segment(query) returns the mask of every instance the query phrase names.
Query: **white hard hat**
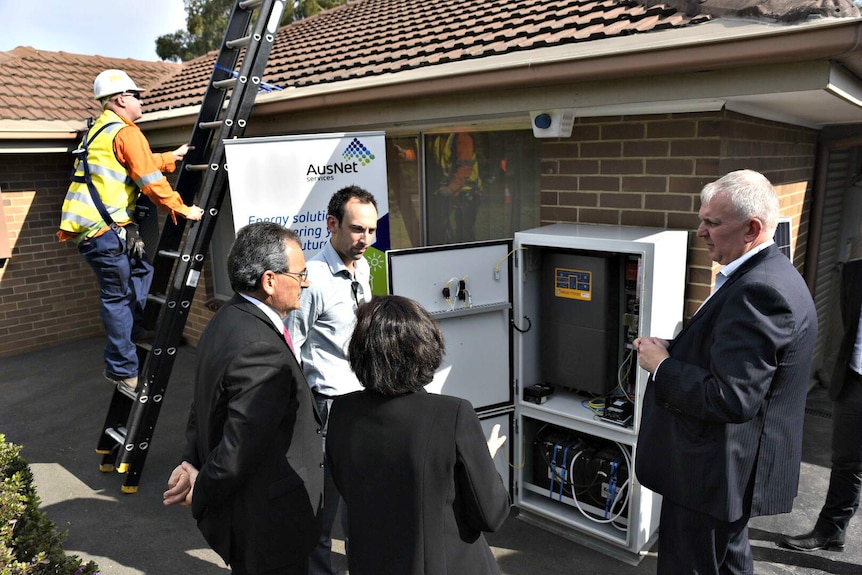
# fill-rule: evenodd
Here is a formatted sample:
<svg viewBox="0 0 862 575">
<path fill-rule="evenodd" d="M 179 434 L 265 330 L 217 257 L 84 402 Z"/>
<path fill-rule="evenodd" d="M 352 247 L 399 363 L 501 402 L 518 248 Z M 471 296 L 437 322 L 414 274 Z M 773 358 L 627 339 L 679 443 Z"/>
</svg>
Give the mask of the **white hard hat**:
<svg viewBox="0 0 862 575">
<path fill-rule="evenodd" d="M 94 97 L 98 100 L 108 96 L 125 92 L 140 92 L 142 91 L 125 72 L 115 69 L 110 69 L 102 72 L 97 76 L 94 82 Z"/>
</svg>

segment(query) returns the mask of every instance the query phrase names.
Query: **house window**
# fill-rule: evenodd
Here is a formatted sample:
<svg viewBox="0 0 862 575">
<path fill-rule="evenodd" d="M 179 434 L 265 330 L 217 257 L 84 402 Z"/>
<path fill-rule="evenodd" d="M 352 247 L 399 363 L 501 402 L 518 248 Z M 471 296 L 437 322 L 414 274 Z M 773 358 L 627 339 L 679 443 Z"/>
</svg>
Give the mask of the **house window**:
<svg viewBox="0 0 862 575">
<path fill-rule="evenodd" d="M 387 156 L 389 183 L 390 231 L 392 247 L 397 248 L 454 243 L 513 237 L 515 231 L 539 225 L 539 143 L 530 130 L 490 131 L 460 131 L 425 133 L 415 137 L 387 138 Z"/>
<path fill-rule="evenodd" d="M 779 250 L 791 261 L 793 261 L 792 253 L 791 230 L 791 218 L 781 217 L 773 237 L 775 243 Z"/>
<path fill-rule="evenodd" d="M 393 249 L 470 241 L 513 238 L 515 231 L 539 226 L 540 144 L 529 129 L 501 131 L 446 132 L 386 138 L 390 244 Z M 223 202 L 211 245 L 213 288 L 216 296 L 229 297 L 231 293 L 225 262 L 234 238 L 233 217 L 228 194 Z"/>
</svg>

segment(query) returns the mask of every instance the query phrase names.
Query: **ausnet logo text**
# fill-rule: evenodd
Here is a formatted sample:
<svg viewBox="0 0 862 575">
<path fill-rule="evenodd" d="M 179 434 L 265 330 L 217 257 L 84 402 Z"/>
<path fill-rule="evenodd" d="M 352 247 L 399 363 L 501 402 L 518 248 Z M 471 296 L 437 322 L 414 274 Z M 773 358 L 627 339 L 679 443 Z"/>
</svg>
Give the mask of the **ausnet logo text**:
<svg viewBox="0 0 862 575">
<path fill-rule="evenodd" d="M 354 138 L 342 153 L 343 162 L 337 162 L 320 165 L 309 164 L 306 173 L 307 181 L 315 181 L 334 180 L 334 176 L 340 174 L 350 174 L 359 172 L 360 167 L 366 166 L 375 159 L 375 155 L 358 139 Z"/>
</svg>

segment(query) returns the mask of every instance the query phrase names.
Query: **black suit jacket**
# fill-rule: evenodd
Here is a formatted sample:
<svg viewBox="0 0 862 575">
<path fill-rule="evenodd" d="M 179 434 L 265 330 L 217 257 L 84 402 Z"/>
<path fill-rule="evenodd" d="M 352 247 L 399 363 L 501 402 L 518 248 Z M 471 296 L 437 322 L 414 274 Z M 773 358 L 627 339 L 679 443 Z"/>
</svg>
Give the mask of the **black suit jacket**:
<svg viewBox="0 0 862 575">
<path fill-rule="evenodd" d="M 327 453 L 334 481 L 348 506 L 348 529 L 350 533 L 349 570 L 352 575 L 484 575 L 501 573 L 481 532 L 498 529 L 508 516 L 510 504 L 504 484 L 491 459 L 481 425 L 470 403 L 463 399 L 426 393 L 425 390 L 396 397 L 383 397 L 370 392 L 358 392 L 339 397 L 333 403 L 328 424 Z"/>
<path fill-rule="evenodd" d="M 752 516 L 789 512 L 797 494 L 805 402 L 817 329 L 817 320 L 813 301 L 802 278 L 787 258 L 773 244 L 746 261 L 702 307 L 669 346 L 670 357 L 662 363 L 646 388 L 636 456 L 636 475 L 641 483 L 677 504 L 731 523 L 750 511 Z M 750 506 L 744 499 L 748 488 L 752 494 Z"/>
<path fill-rule="evenodd" d="M 187 447 L 183 458 L 200 469 L 193 493 L 192 512 L 207 542 L 229 564 L 240 564 L 250 573 L 270 570 L 305 559 L 317 542 L 321 530 L 317 514 L 322 501 L 323 459 L 319 419 L 300 367 L 284 339 L 267 316 L 252 303 L 237 294 L 213 316 L 199 343 L 194 399 L 187 426 Z"/>
<path fill-rule="evenodd" d="M 844 387 L 851 353 L 853 349 L 858 331 L 860 312 L 862 305 L 862 259 L 846 262 L 842 267 L 840 301 L 841 314 L 844 331 L 840 344 L 829 392 L 830 398 L 835 402 Z"/>
</svg>

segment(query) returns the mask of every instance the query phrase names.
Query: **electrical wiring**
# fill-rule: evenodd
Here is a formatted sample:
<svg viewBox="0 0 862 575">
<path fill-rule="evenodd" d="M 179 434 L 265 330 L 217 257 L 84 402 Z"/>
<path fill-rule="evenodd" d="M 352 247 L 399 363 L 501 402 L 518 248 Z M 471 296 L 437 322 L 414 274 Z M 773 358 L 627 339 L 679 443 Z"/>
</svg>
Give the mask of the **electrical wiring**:
<svg viewBox="0 0 862 575">
<path fill-rule="evenodd" d="M 582 515 L 593 522 L 606 524 L 609 523 L 619 530 L 625 530 L 625 528 L 617 525 L 616 521 L 628 507 L 630 492 L 632 464 L 631 463 L 631 458 L 627 450 L 619 442 L 614 442 L 622 454 L 625 461 L 628 472 L 627 480 L 616 489 L 615 497 L 612 497 L 610 504 L 606 503 L 606 514 L 613 513 L 613 511 L 621 501 L 618 511 L 604 519 L 595 517 L 584 510 L 579 501 L 577 496 L 576 489 L 572 489 L 573 500 L 577 509 L 581 512 Z M 569 476 L 573 476 L 575 462 L 583 454 L 583 450 L 573 456 L 572 460 L 569 465 Z"/>
<path fill-rule="evenodd" d="M 465 294 L 464 301 L 464 307 L 468 308 L 472 308 L 472 296 L 471 292 L 468 288 L 468 281 L 467 283 L 468 276 L 465 275 L 460 281 L 459 286 L 464 286 L 460 293 Z"/>
<path fill-rule="evenodd" d="M 629 403 L 634 403 L 634 398 L 626 391 L 624 383 L 628 378 L 632 368 L 634 355 L 633 350 L 629 350 L 617 371 L 617 384 L 610 394 L 597 396 L 591 398 L 583 399 L 581 402 L 582 407 L 590 410 L 595 414 L 596 418 L 603 418 L 609 400 L 613 398 L 617 395 L 622 395 Z"/>
<path fill-rule="evenodd" d="M 558 467 L 557 464 L 557 458 L 560 446 L 559 444 L 555 444 L 553 450 L 553 457 L 550 463 L 550 467 L 553 471 L 550 478 L 549 493 L 548 497 L 552 499 L 554 498 L 554 492 L 555 480 L 559 477 L 560 481 L 560 492 L 562 497 L 563 488 L 565 483 L 565 476 L 559 476 L 557 472 Z"/>
<path fill-rule="evenodd" d="M 604 408 L 606 404 L 606 396 L 600 396 L 589 399 L 582 399 L 581 406 L 592 411 L 598 416 L 602 416 L 604 412 Z"/>
<path fill-rule="evenodd" d="M 445 284 L 443 292 L 444 298 L 450 311 L 455 309 L 455 307 L 460 290 L 460 280 L 456 277 L 451 277 Z M 451 285 L 454 284 L 454 289 Z"/>
<path fill-rule="evenodd" d="M 634 400 L 625 389 L 625 383 L 628 379 L 634 363 L 634 353 L 633 349 L 629 349 L 620 366 L 617 371 L 617 388 L 627 400 L 633 403 Z"/>
<path fill-rule="evenodd" d="M 520 463 L 516 464 L 510 461 L 509 460 L 508 455 L 506 455 L 506 462 L 509 467 L 520 470 L 524 468 L 526 464 L 526 452 L 525 448 L 526 446 L 526 442 L 524 438 L 522 438 L 521 443 L 521 452 L 522 458 Z"/>
<path fill-rule="evenodd" d="M 624 532 L 628 530 L 627 526 L 619 523 L 619 519 L 628 509 L 631 491 L 632 459 L 627 449 L 621 443 L 613 442 L 622 456 L 626 471 L 626 480 L 621 484 L 615 483 L 622 465 L 617 459 L 611 462 L 610 476 L 602 470 L 597 473 L 592 481 L 585 484 L 574 483 L 576 461 L 591 449 L 584 447 L 583 443 L 569 441 L 563 445 L 555 443 L 552 450 L 541 449 L 539 453 L 548 471 L 548 498 L 563 502 L 564 498 L 570 497 L 578 511 L 586 518 L 596 523 L 609 524 L 616 529 Z M 605 518 L 597 517 L 595 512 L 591 513 L 584 509 L 581 501 L 587 496 L 592 507 L 604 508 Z M 590 496 L 591 490 L 597 487 L 603 491 L 606 480 L 608 497 L 602 502 Z M 544 424 L 536 434 L 540 437 L 550 424 Z"/>
<path fill-rule="evenodd" d="M 540 450 L 540 454 L 549 471 L 552 486 L 555 480 L 563 480 L 563 477 L 557 473 L 557 466 L 553 465 L 547 454 L 544 450 Z M 542 431 L 548 426 L 547 424 L 538 431 L 537 435 L 541 435 Z M 551 494 L 551 498 L 553 498 L 552 493 Z"/>
<path fill-rule="evenodd" d="M 553 456 L 549 457 L 545 450 L 540 450 L 539 453 L 548 471 L 550 483 L 549 490 L 549 498 L 562 501 L 563 496 L 569 494 L 564 492 L 563 487 L 568 485 L 574 497 L 588 493 L 591 488 L 601 485 L 603 479 L 598 476 L 593 481 L 586 483 L 574 483 L 573 463 L 568 460 L 568 454 L 574 444 L 568 444 L 564 447 L 558 443 L 554 445 Z M 581 448 L 573 457 L 578 457 L 586 450 Z M 554 488 L 558 483 L 561 488 Z"/>
<path fill-rule="evenodd" d="M 499 274 L 500 270 L 500 264 L 504 261 L 516 251 L 523 250 L 527 250 L 527 247 L 519 247 L 511 250 L 504 256 L 498 260 L 494 268 L 495 274 Z"/>
<path fill-rule="evenodd" d="M 456 309 L 458 300 L 464 301 L 462 308 L 472 307 L 472 295 L 467 286 L 467 282 L 468 276 L 464 276 L 463 278 L 451 277 L 444 285 L 442 292 L 450 312 Z"/>
</svg>

